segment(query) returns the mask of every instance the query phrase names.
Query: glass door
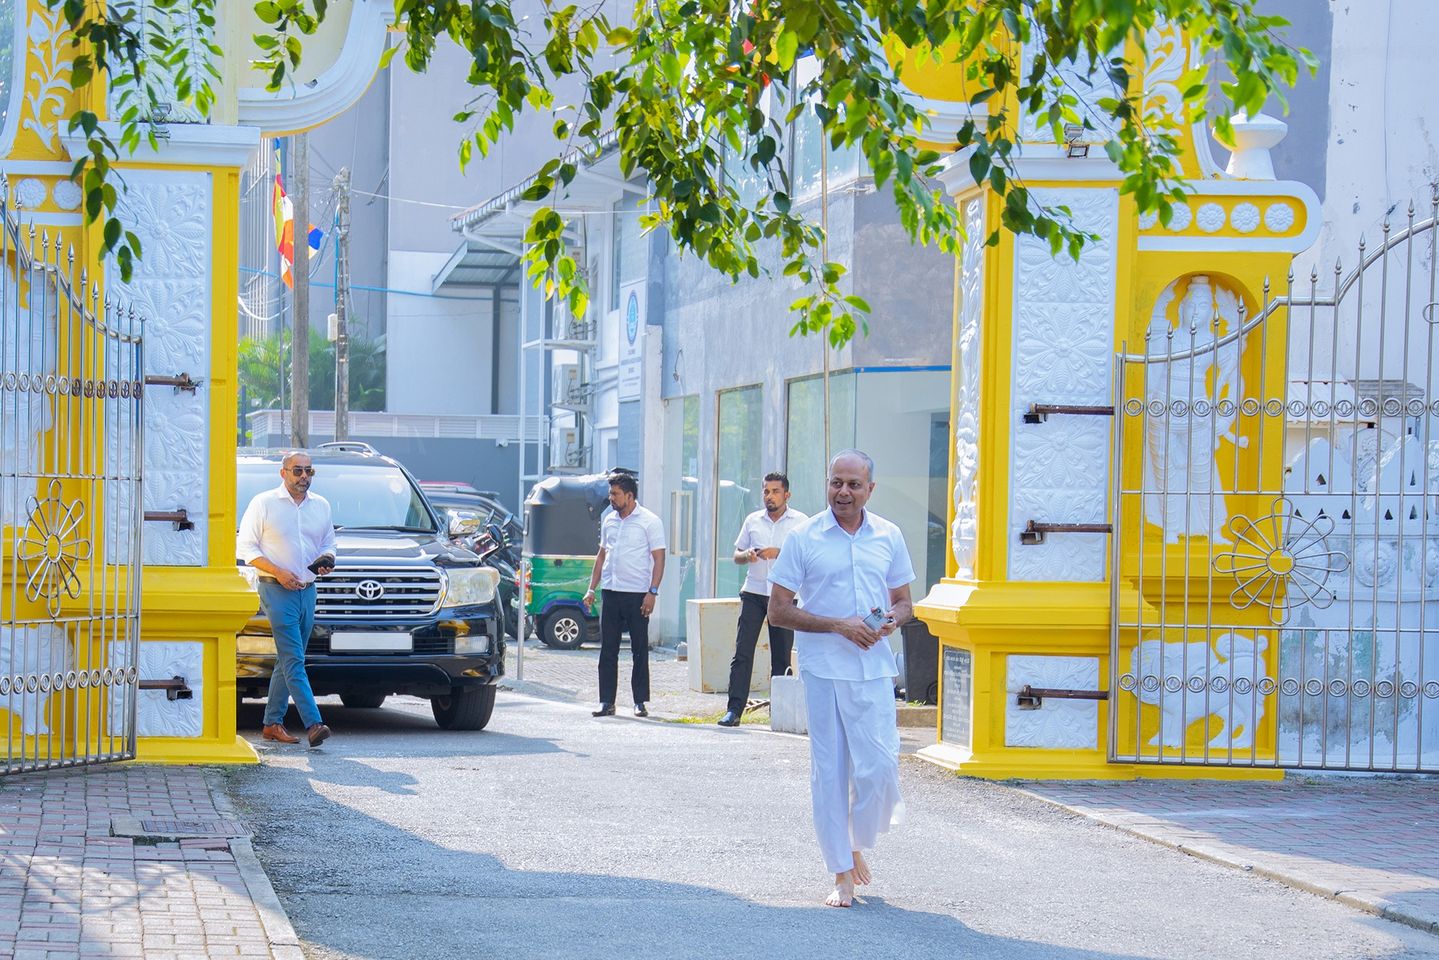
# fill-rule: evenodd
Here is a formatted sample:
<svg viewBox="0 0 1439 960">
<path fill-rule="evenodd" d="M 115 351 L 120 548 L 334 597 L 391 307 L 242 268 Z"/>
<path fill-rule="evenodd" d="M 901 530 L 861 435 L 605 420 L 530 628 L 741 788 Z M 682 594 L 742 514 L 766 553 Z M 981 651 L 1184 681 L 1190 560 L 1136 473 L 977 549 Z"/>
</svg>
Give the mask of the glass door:
<svg viewBox="0 0 1439 960">
<path fill-rule="evenodd" d="M 660 636 L 685 640 L 687 601 L 695 597 L 697 558 L 695 552 L 697 511 L 700 398 L 692 396 L 668 400 L 664 404 L 664 460 L 663 475 L 664 501 L 660 512 L 669 545 L 665 577 L 655 615 Z"/>
</svg>

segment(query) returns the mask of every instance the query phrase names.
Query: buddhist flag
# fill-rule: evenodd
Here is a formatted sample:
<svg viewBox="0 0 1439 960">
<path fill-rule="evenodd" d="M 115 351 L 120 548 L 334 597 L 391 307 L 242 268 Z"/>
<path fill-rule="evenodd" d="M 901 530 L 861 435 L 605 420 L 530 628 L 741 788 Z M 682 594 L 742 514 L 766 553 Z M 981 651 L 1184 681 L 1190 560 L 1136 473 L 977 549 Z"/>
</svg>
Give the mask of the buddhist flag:
<svg viewBox="0 0 1439 960">
<path fill-rule="evenodd" d="M 276 244 L 281 259 L 281 278 L 287 287 L 293 287 L 293 274 L 292 270 L 294 255 L 293 232 L 293 206 L 284 189 L 282 180 L 280 158 L 277 150 L 276 155 L 276 170 L 273 195 L 273 210 Z M 311 223 L 308 233 L 308 242 L 311 249 L 316 251 L 320 249 L 324 233 Z"/>
</svg>

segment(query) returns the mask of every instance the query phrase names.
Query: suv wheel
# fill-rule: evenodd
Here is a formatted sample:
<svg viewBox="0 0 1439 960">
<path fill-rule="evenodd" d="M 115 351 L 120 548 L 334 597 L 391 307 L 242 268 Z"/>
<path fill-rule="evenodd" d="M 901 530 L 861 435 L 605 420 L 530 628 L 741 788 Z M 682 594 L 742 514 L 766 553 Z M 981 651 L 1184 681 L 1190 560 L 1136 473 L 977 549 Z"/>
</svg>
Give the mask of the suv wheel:
<svg viewBox="0 0 1439 960">
<path fill-rule="evenodd" d="M 495 702 L 497 686 L 488 685 L 454 688 L 449 695 L 430 698 L 434 718 L 440 728 L 448 730 L 483 730 L 490 720 Z"/>
<path fill-rule="evenodd" d="M 387 694 L 371 692 L 351 692 L 341 694 L 341 700 L 345 707 L 356 709 L 372 709 L 381 707 L 387 698 Z"/>
<path fill-rule="evenodd" d="M 583 616 L 574 608 L 565 607 L 553 611 L 546 616 L 540 634 L 542 642 L 548 646 L 559 649 L 576 649 L 581 646 L 586 634 L 586 626 Z"/>
</svg>

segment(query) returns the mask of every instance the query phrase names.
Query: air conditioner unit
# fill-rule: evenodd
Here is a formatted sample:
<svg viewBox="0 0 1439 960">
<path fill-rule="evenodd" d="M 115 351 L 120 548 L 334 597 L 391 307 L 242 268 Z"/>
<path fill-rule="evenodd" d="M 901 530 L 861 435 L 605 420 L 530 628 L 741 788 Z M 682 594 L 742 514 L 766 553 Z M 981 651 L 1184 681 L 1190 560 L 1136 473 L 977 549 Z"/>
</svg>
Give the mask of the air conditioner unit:
<svg viewBox="0 0 1439 960">
<path fill-rule="evenodd" d="M 582 403 L 585 397 L 587 385 L 583 379 L 580 365 L 575 363 L 557 364 L 554 370 L 552 402 L 558 405 L 572 405 Z"/>
<path fill-rule="evenodd" d="M 593 322 L 585 317 L 579 317 L 567 314 L 563 317 L 564 335 L 565 340 L 577 342 L 592 342 L 595 337 L 595 332 Z"/>
<path fill-rule="evenodd" d="M 556 432 L 555 454 L 554 459 L 557 463 L 567 466 L 578 466 L 583 463 L 584 451 L 580 441 L 580 433 L 578 428 L 563 428 Z"/>
</svg>

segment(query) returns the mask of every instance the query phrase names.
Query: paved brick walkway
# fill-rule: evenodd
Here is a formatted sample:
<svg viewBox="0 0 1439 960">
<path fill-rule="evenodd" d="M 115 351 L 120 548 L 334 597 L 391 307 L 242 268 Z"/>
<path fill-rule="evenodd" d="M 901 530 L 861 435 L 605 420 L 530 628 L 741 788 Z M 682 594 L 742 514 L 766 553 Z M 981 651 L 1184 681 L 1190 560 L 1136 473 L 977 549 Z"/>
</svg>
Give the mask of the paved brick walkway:
<svg viewBox="0 0 1439 960">
<path fill-rule="evenodd" d="M 1207 859 L 1253 871 L 1285 883 L 1438 934 L 1439 930 L 1439 778 L 1305 777 L 1292 776 L 1282 783 L 1250 784 L 1162 781 L 1117 783 L 1041 784 L 1028 789 L 1032 794 L 1125 831 Z"/>
<path fill-rule="evenodd" d="M 148 960 L 229 957 L 268 957 L 303 960 L 297 941 L 246 839 L 134 839 L 112 835 L 114 822 L 214 820 L 230 816 L 226 799 L 212 791 L 201 768 L 129 765 L 0 778 L 0 957 L 27 960 L 91 957 L 144 957 Z M 146 829 L 173 829 L 184 824 L 149 824 Z"/>
</svg>

